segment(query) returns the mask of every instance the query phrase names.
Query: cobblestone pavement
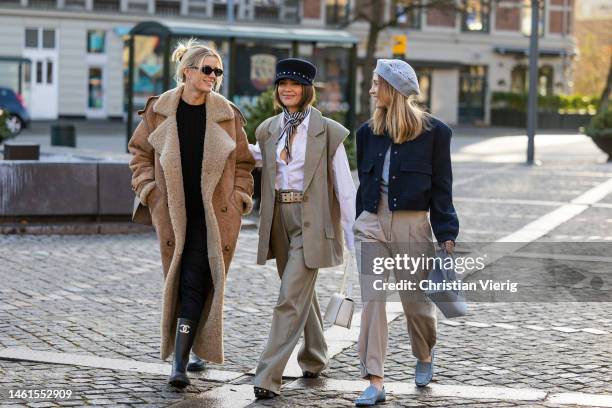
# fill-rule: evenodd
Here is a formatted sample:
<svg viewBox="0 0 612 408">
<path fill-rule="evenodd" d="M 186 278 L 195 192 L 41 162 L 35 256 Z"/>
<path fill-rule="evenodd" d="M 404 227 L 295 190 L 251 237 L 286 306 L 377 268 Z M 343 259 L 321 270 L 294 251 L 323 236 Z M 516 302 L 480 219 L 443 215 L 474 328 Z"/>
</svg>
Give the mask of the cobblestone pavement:
<svg viewBox="0 0 612 408">
<path fill-rule="evenodd" d="M 162 279 L 161 265 L 154 234 L 80 236 L 0 236 L 0 350 L 17 347 L 62 353 L 161 364 L 158 355 Z M 526 401 L 510 398 L 487 398 L 487 392 L 496 387 L 544 391 L 544 395 L 574 392 L 603 395 L 612 395 L 612 332 L 611 303 L 553 303 L 542 301 L 519 303 L 472 303 L 467 317 L 447 320 L 440 315 L 434 385 L 481 387 L 483 395 L 467 397 L 421 392 L 390 392 L 385 407 L 514 406 L 546 407 L 561 406 L 546 398 Z M 461 222 L 460 242 L 490 242 L 510 235 L 612 178 L 612 165 L 590 159 L 550 161 L 537 168 L 514 164 L 459 162 L 454 165 L 456 206 Z M 26 361 L 0 359 L 0 406 L 170 406 L 209 406 L 202 397 L 223 389 L 224 384 L 195 376 L 192 385 L 181 393 L 165 385 L 165 375 L 130 371 Z M 267 338 L 272 309 L 278 295 L 279 279 L 273 262 L 264 267 L 255 265 L 257 231 L 243 230 L 226 288 L 225 319 L 226 364 L 210 367 L 241 374 L 232 384 L 248 389 L 252 378 L 248 373 L 255 365 Z M 225 406 L 323 407 L 350 406 L 364 383 L 359 383 L 358 360 L 354 343 L 335 356 L 322 379 L 354 381 L 348 389 L 329 389 L 322 385 L 288 387 L 275 401 L 234 403 Z M 612 194 L 608 193 L 576 215 L 539 235 L 538 242 L 585 242 L 608 243 L 612 242 Z M 386 374 L 388 382 L 413 384 L 414 363 L 403 315 L 391 322 Z M 325 306 L 331 294 L 338 289 L 341 267 L 321 271 L 317 285 L 320 303 Z M 43 400 L 10 398 L 10 390 L 71 389 L 72 398 Z M 515 269 L 533 271 L 533 280 L 547 279 L 528 258 L 511 258 Z M 605 285 L 611 259 L 589 260 L 590 268 L 603 276 Z M 513 267 L 506 257 L 494 265 L 502 272 Z M 596 405 L 585 397 L 584 405 Z M 605 258 L 609 253 L 590 253 Z"/>
</svg>

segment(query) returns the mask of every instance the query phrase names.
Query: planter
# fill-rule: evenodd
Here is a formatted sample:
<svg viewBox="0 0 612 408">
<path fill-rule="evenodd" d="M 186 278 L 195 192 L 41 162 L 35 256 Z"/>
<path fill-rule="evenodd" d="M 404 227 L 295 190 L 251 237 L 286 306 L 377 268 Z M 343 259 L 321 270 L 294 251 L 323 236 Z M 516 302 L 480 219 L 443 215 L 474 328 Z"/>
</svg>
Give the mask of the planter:
<svg viewBox="0 0 612 408">
<path fill-rule="evenodd" d="M 560 129 L 577 130 L 582 126 L 588 125 L 593 116 L 586 114 L 562 114 L 554 112 L 539 111 L 538 116 L 538 129 Z M 514 109 L 504 108 L 495 108 L 491 110 L 491 126 L 514 127 L 519 128 L 527 126 L 527 116 L 526 112 Z"/>
<path fill-rule="evenodd" d="M 59 146 L 76 147 L 76 136 L 75 129 L 74 125 L 56 124 L 51 126 L 51 146 Z"/>
<path fill-rule="evenodd" d="M 605 153 L 609 155 L 608 156 L 607 162 L 612 162 L 612 137 L 592 137 L 593 142 Z"/>
</svg>

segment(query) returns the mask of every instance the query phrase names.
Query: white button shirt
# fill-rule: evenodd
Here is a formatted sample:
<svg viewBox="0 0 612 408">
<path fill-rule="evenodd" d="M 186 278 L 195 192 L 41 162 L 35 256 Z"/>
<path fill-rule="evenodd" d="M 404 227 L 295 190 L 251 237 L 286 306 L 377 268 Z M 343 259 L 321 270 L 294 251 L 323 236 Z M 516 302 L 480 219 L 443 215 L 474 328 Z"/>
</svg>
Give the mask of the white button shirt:
<svg viewBox="0 0 612 408">
<path fill-rule="evenodd" d="M 281 159 L 281 153 L 284 148 L 287 135 L 283 135 L 277 144 L 276 155 L 276 167 L 277 171 L 275 185 L 276 190 L 285 190 L 289 189 L 303 191 L 303 181 L 308 129 L 310 115 L 308 115 L 296 129 L 291 149 L 291 158 L 288 164 Z M 334 189 L 339 201 L 341 213 L 341 221 L 347 247 L 353 252 L 354 244 L 353 227 L 356 209 L 355 203 L 356 197 L 356 191 L 344 146 L 340 143 L 333 158 Z M 254 145 L 249 145 L 249 149 L 260 166 L 262 156 L 260 147 L 258 143 Z M 280 125 L 282 130 L 284 123 L 283 118 Z"/>
</svg>

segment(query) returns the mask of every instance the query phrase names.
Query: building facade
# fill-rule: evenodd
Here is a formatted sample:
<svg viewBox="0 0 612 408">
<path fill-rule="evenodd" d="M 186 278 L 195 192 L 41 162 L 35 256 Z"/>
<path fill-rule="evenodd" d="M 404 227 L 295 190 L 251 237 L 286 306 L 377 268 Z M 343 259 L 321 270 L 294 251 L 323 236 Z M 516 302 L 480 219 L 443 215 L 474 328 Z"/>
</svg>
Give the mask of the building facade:
<svg viewBox="0 0 612 408">
<path fill-rule="evenodd" d="M 0 85 L 10 86 L 21 91 L 34 119 L 54 119 L 60 117 L 125 118 L 126 49 L 125 36 L 133 26 L 142 21 L 183 21 L 195 24 L 224 24 L 227 20 L 228 0 L 1 0 L 0 5 Z M 386 0 L 379 11 L 386 20 L 399 12 L 398 25 L 381 32 L 376 52 L 378 58 L 391 58 L 394 35 L 407 36 L 407 50 L 404 57 L 415 67 L 420 75 L 423 102 L 433 114 L 450 123 L 488 123 L 491 93 L 495 91 L 526 91 L 528 38 L 531 17 L 530 0 L 463 0 L 465 10 L 414 8 L 403 14 L 404 1 Z M 259 27 L 295 27 L 319 29 L 345 29 L 360 39 L 358 57 L 364 56 L 369 25 L 361 21 L 347 25 L 347 20 L 362 0 L 233 0 L 235 24 L 256 32 Z M 571 62 L 575 47 L 572 32 L 572 0 L 543 0 L 540 15 L 540 61 L 539 90 L 541 94 L 566 93 L 571 91 Z M 139 71 L 143 78 L 142 87 L 157 75 L 158 65 L 144 56 Z M 371 74 L 359 72 L 359 67 L 346 67 L 342 61 L 332 64 L 340 78 L 346 75 L 346 69 L 357 69 L 357 82 L 369 79 Z M 333 57 L 333 51 L 321 56 L 325 61 Z M 265 57 L 258 56 L 263 68 Z"/>
</svg>

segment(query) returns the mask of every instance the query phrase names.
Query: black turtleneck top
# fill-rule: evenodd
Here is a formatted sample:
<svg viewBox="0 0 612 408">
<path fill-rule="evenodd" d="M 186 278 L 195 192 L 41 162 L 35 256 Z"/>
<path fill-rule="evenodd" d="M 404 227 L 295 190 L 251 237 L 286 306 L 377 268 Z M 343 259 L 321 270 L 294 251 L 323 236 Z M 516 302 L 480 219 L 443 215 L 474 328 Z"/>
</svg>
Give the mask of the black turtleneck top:
<svg viewBox="0 0 612 408">
<path fill-rule="evenodd" d="M 176 116 L 180 148 L 181 164 L 187 216 L 188 223 L 193 225 L 192 222 L 205 222 L 201 185 L 203 153 L 205 136 L 206 113 L 205 104 L 197 105 L 191 105 L 185 102 L 181 99 L 177 109 Z"/>
</svg>

